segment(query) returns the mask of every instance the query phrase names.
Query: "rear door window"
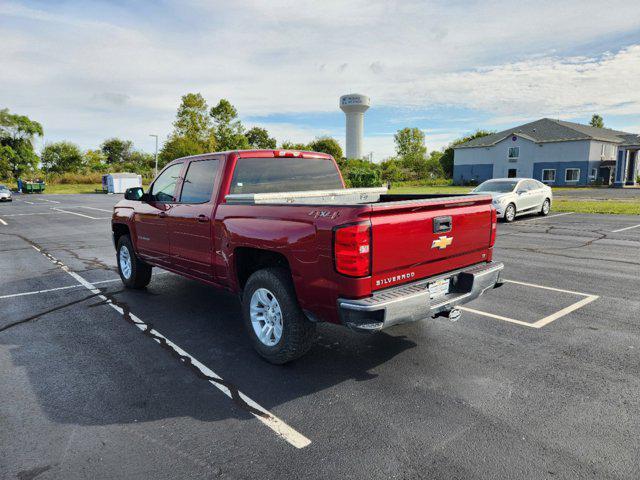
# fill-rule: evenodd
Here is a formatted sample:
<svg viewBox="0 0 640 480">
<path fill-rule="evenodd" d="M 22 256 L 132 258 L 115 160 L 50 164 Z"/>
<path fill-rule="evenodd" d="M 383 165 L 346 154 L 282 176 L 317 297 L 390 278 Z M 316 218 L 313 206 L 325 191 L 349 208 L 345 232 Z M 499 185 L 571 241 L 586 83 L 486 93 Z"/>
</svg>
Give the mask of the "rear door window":
<svg viewBox="0 0 640 480">
<path fill-rule="evenodd" d="M 238 158 L 233 176 L 230 190 L 231 194 L 285 192 L 311 190 L 343 189 L 343 186 L 337 168 L 332 159 L 315 158 L 280 157 L 271 158 Z"/>
<path fill-rule="evenodd" d="M 200 161 L 192 161 L 189 165 L 183 184 L 180 200 L 181 203 L 205 203 L 210 202 L 214 184 L 219 167 L 219 160 L 202 160 Z"/>
</svg>

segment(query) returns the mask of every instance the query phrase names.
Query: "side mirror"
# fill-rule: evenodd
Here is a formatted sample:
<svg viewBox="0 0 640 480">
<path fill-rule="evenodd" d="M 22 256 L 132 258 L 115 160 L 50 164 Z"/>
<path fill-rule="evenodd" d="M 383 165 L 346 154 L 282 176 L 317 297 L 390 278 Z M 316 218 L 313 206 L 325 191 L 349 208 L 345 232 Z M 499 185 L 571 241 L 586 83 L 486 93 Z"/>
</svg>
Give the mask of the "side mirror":
<svg viewBox="0 0 640 480">
<path fill-rule="evenodd" d="M 143 199 L 144 193 L 143 189 L 140 187 L 134 187 L 132 188 L 128 188 L 125 192 L 124 197 L 126 200 L 139 201 Z"/>
<path fill-rule="evenodd" d="M 521 195 L 525 193 L 527 192 L 524 190 L 518 190 L 515 192 L 519 195 Z"/>
</svg>

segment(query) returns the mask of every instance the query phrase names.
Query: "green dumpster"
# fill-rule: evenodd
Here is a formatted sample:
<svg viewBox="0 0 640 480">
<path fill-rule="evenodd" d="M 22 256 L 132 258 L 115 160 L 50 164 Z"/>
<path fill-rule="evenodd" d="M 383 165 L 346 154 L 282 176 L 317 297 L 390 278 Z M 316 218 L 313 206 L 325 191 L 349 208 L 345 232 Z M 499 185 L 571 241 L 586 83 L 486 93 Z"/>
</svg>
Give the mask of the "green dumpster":
<svg viewBox="0 0 640 480">
<path fill-rule="evenodd" d="M 28 194 L 29 193 L 40 193 L 44 192 L 45 188 L 45 183 L 41 182 L 24 182 L 22 185 L 22 193 Z"/>
</svg>

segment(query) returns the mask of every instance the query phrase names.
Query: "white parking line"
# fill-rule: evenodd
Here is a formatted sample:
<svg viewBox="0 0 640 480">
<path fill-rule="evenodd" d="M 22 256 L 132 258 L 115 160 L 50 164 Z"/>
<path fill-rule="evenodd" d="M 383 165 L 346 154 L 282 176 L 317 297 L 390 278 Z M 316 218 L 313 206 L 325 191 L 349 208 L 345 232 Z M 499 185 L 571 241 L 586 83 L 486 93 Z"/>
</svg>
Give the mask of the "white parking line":
<svg viewBox="0 0 640 480">
<path fill-rule="evenodd" d="M 105 212 L 109 213 L 113 213 L 113 209 L 111 210 L 103 209 L 94 207 L 84 206 L 78 206 L 78 208 L 83 208 L 88 209 Z"/>
<path fill-rule="evenodd" d="M 35 291 L 22 292 L 13 294 L 9 294 L 0 296 L 0 299 L 12 298 L 24 296 L 28 296 L 62 290 L 77 288 L 84 286 L 80 284 L 75 284 L 77 285 L 72 285 L 41 290 Z M 95 285 L 117 282 L 121 281 L 120 277 L 113 279 L 99 281 L 91 282 Z M 172 274 L 168 271 L 162 271 L 153 274 L 154 278 L 161 275 Z"/>
<path fill-rule="evenodd" d="M 79 213 L 61 209 L 61 208 L 54 207 L 51 209 L 60 212 L 78 216 L 95 220 L 106 219 L 107 219 L 111 217 L 94 217 L 87 215 Z"/>
<path fill-rule="evenodd" d="M 278 436 L 296 448 L 300 449 L 312 444 L 309 439 L 241 392 L 236 389 L 232 392 L 227 383 L 220 376 L 187 352 L 129 311 L 125 312 L 122 308 L 107 297 L 92 283 L 88 281 L 51 255 L 34 246 L 32 247 L 39 252 L 85 287 L 112 308 L 129 320 L 140 330 L 160 344 L 163 344 L 170 348 L 185 361 L 188 360 L 190 364 L 204 375 L 210 378 L 209 383 L 218 389 L 228 397 L 235 400 L 236 397 L 251 409 L 250 413 L 261 422 L 268 427 Z"/>
<path fill-rule="evenodd" d="M 528 327 L 539 329 L 560 318 L 590 303 L 599 298 L 599 296 L 590 294 L 529 283 L 512 280 L 502 280 L 506 283 L 511 283 L 536 288 L 586 297 L 581 300 L 570 305 L 535 322 L 528 322 L 512 318 L 494 314 L 462 306 L 458 307 L 461 310 L 495 319 Z"/>
<path fill-rule="evenodd" d="M 58 214 L 55 212 L 35 212 L 33 213 L 29 213 L 13 214 L 3 215 L 6 217 L 14 217 L 23 216 L 42 215 L 51 215 Z"/>
<path fill-rule="evenodd" d="M 616 233 L 633 229 L 638 228 L 640 228 L 640 224 L 632 226 L 631 226 L 615 230 L 611 231 L 611 233 Z"/>
<path fill-rule="evenodd" d="M 7 222 L 0 218 L 0 224 L 5 225 L 5 226 L 8 225 Z"/>
<path fill-rule="evenodd" d="M 0 296 L 0 299 L 13 298 L 17 297 L 34 295 L 39 294 L 62 290 L 71 289 L 81 287 L 83 286 L 79 284 L 75 284 L 77 285 L 72 285 L 41 290 L 35 291 L 24 292 L 12 294 L 4 295 Z M 114 279 L 92 282 L 95 285 L 115 282 L 120 281 L 120 278 Z"/>
</svg>

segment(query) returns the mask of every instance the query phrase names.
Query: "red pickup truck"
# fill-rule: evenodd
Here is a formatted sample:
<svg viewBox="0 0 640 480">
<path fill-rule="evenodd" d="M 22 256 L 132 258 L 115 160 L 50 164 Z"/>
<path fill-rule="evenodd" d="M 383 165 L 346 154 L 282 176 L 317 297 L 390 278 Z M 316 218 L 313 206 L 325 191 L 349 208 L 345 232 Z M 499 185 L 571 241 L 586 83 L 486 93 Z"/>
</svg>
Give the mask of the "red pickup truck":
<svg viewBox="0 0 640 480">
<path fill-rule="evenodd" d="M 496 232 L 496 212 L 488 195 L 455 195 L 387 194 L 385 188 L 347 189 L 333 157 L 322 153 L 270 150 L 213 153 L 178 159 L 165 166 L 145 194 L 141 188 L 130 188 L 114 208 L 112 227 L 119 272 L 125 287 L 143 288 L 150 282 L 153 265 L 240 295 L 245 326 L 256 350 L 267 360 L 278 365 L 303 355 L 312 344 L 316 323 L 323 321 L 346 325 L 354 330 L 372 332 L 402 323 L 443 315 L 459 316 L 456 306 L 471 300 L 499 284 L 503 264 L 491 261 Z"/>
</svg>

